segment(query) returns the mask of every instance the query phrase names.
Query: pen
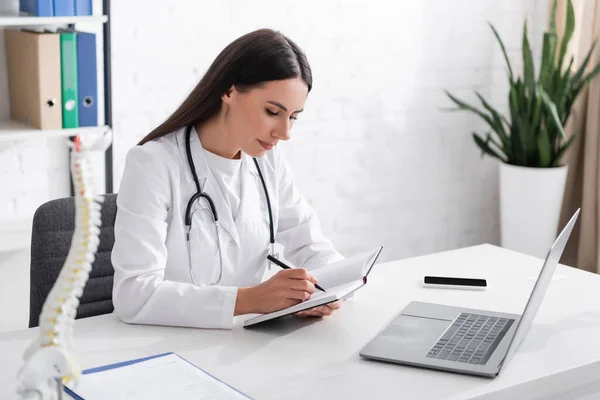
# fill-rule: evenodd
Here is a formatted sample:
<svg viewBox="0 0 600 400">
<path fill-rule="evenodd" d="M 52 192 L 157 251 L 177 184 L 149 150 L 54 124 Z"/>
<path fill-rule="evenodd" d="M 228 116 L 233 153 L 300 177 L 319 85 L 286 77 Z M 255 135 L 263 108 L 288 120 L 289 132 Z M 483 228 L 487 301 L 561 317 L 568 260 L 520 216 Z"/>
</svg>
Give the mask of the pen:
<svg viewBox="0 0 600 400">
<path fill-rule="evenodd" d="M 267 257 L 268 260 L 274 263 L 284 269 L 293 269 L 287 265 L 269 254 Z M 322 287 L 317 284 L 313 285 L 318 289 L 324 292 L 326 292 Z"/>
</svg>

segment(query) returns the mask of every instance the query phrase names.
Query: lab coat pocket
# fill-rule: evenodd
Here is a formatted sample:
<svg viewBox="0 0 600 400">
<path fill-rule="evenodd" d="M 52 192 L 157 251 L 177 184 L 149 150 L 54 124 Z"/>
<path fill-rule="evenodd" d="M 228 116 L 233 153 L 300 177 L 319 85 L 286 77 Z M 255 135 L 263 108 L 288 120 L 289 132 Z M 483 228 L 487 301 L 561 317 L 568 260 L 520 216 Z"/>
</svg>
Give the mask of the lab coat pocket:
<svg viewBox="0 0 600 400">
<path fill-rule="evenodd" d="M 207 285 L 213 282 L 219 278 L 221 266 L 217 236 L 214 220 L 209 209 L 204 207 L 200 207 L 193 213 L 189 244 L 189 260 L 193 277 L 197 284 L 202 285 Z M 219 233 L 221 236 L 221 245 L 223 245 L 224 239 L 223 237 L 224 233 L 220 228 Z"/>
<path fill-rule="evenodd" d="M 270 237 L 268 211 L 265 205 L 265 209 L 258 212 L 246 213 L 243 219 L 235 222 L 242 238 L 242 249 L 245 255 L 244 260 L 251 265 L 257 265 L 266 264 L 267 251 L 269 247 Z"/>
</svg>

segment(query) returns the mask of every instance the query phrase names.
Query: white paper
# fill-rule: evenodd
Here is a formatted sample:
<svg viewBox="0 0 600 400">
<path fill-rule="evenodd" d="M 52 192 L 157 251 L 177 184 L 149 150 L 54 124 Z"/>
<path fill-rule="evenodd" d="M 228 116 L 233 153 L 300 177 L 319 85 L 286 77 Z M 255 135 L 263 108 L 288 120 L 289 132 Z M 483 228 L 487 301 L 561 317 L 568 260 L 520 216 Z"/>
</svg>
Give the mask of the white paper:
<svg viewBox="0 0 600 400">
<path fill-rule="evenodd" d="M 302 303 L 303 307 L 311 306 L 310 305 L 311 302 L 316 302 L 321 298 L 334 296 L 336 299 L 340 299 L 344 297 L 349 293 L 353 291 L 357 288 L 363 285 L 362 280 L 359 280 L 346 283 L 332 288 L 328 288 L 326 292 L 316 291 L 312 294 L 310 298 Z"/>
<path fill-rule="evenodd" d="M 281 314 L 293 313 L 315 307 L 324 302 L 322 301 L 334 301 L 342 298 L 355 289 L 363 284 L 362 280 L 359 280 L 343 284 L 332 288 L 328 288 L 326 292 L 324 292 L 317 290 L 313 293 L 309 299 L 295 305 L 282 310 L 276 311 L 270 314 L 282 313 Z"/>
<path fill-rule="evenodd" d="M 167 355 L 121 367 L 84 375 L 83 374 L 77 386 L 67 385 L 70 389 L 85 400 L 98 400 L 143 399 L 147 400 L 158 399 L 162 400 L 167 399 L 249 399 L 244 395 L 240 393 L 174 354 Z"/>
<path fill-rule="evenodd" d="M 371 251 L 364 252 L 352 257 L 330 264 L 309 270 L 318 280 L 320 286 L 324 288 L 326 292 L 316 290 L 309 299 L 293 306 L 280 310 L 265 314 L 261 314 L 250 317 L 244 321 L 244 326 L 249 326 L 285 315 L 292 314 L 345 298 L 349 294 L 364 284 L 363 277 L 365 277 L 369 269 L 374 263 L 376 258 L 381 250 L 381 247 Z"/>
<path fill-rule="evenodd" d="M 311 296 L 311 298 L 296 305 L 291 307 L 266 314 L 261 314 L 251 317 L 244 321 L 244 326 L 249 326 L 285 315 L 292 314 L 345 298 L 347 295 L 363 285 L 363 281 L 360 280 L 347 283 L 333 288 L 327 289 L 327 292 L 316 291 Z"/>
<path fill-rule="evenodd" d="M 330 264 L 316 268 L 310 271 L 317 279 L 320 286 L 327 290 L 350 282 L 362 280 L 372 263 L 374 257 L 379 253 L 379 247 L 377 249 L 361 253 L 349 258 Z"/>
</svg>

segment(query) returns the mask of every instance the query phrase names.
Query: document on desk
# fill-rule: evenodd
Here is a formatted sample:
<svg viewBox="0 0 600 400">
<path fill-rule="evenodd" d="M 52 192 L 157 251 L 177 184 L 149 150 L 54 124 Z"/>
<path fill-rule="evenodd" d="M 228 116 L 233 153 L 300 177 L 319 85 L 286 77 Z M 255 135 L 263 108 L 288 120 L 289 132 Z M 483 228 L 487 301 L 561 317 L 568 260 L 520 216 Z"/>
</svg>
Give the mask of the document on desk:
<svg viewBox="0 0 600 400">
<path fill-rule="evenodd" d="M 142 399 L 146 400 L 159 399 L 215 399 L 219 400 L 240 399 L 250 399 L 247 396 L 200 369 L 174 353 L 168 353 L 143 359 L 116 364 L 84 371 L 79 382 L 75 384 L 71 383 L 65 387 L 65 391 L 75 399 L 92 400 L 109 399 L 113 400 L 130 399 Z"/>
<path fill-rule="evenodd" d="M 376 249 L 358 254 L 354 256 L 331 264 L 309 270 L 317 279 L 320 286 L 326 290 L 325 292 L 315 291 L 309 299 L 293 306 L 281 310 L 266 314 L 260 314 L 245 320 L 243 327 L 249 327 L 270 320 L 316 307 L 346 298 L 355 291 L 367 283 L 367 278 L 383 247 L 379 245 Z"/>
</svg>

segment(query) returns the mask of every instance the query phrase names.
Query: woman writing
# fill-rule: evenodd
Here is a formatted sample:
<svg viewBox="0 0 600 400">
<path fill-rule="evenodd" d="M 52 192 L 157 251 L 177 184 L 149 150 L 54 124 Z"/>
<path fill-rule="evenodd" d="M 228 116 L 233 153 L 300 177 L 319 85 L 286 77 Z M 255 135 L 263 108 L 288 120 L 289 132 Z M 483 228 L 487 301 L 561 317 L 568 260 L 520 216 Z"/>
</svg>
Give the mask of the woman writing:
<svg viewBox="0 0 600 400">
<path fill-rule="evenodd" d="M 132 323 L 231 329 L 235 316 L 251 313 L 266 313 L 289 307 L 309 298 L 318 282 L 309 272 L 311 268 L 343 259 L 322 233 L 314 211 L 296 189 L 290 168 L 277 147 L 278 141 L 290 139 L 290 130 L 303 109 L 312 85 L 311 71 L 305 56 L 295 43 L 278 32 L 264 29 L 244 35 L 230 44 L 219 54 L 195 88 L 175 112 L 128 153 L 118 196 L 112 262 L 115 269 L 113 295 L 115 311 L 124 322 Z M 275 240 L 284 246 L 285 258 L 299 268 L 280 270 L 269 279 L 261 283 Z M 299 316 L 326 316 L 339 306 L 338 302 L 302 312 Z"/>
</svg>

